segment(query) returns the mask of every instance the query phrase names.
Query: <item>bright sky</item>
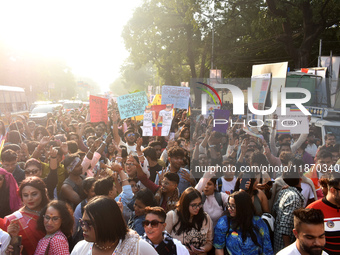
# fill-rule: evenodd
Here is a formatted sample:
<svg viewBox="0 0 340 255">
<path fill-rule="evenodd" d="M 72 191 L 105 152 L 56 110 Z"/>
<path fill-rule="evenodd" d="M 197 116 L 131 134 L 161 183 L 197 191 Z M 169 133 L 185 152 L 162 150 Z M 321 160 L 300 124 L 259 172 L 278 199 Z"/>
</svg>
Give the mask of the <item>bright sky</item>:
<svg viewBox="0 0 340 255">
<path fill-rule="evenodd" d="M 38 53 L 47 56 L 57 56 L 65 59 L 74 74 L 79 77 L 80 76 L 91 78 L 101 86 L 102 90 L 107 90 L 110 83 L 119 77 L 120 67 L 128 56 L 128 53 L 125 49 L 121 34 L 124 26 L 131 17 L 135 8 L 142 4 L 142 0 L 126 0 L 122 1 L 110 0 L 57 0 L 53 1 L 49 0 L 26 0 L 20 1 L 11 0 L 7 1 L 0 1 L 0 39 L 5 41 L 11 46 L 21 50 L 25 50 Z"/>
</svg>

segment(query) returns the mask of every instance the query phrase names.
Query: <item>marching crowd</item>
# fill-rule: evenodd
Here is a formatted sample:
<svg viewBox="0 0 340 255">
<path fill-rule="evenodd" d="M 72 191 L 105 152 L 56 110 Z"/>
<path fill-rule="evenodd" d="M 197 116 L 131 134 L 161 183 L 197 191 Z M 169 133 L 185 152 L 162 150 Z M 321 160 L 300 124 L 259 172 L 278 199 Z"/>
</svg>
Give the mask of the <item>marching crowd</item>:
<svg viewBox="0 0 340 255">
<path fill-rule="evenodd" d="M 117 105 L 113 102 L 108 109 L 108 122 L 90 123 L 89 110 L 85 107 L 66 112 L 49 113 L 46 126 L 40 126 L 20 115 L 15 121 L 7 114 L 7 126 L 0 120 L 1 160 L 0 177 L 0 254 L 125 254 L 281 254 L 340 254 L 340 176 L 339 172 L 340 144 L 336 143 L 336 136 L 330 133 L 323 138 L 312 125 L 305 135 L 278 134 L 275 123 L 272 127 L 262 126 L 259 133 L 247 131 L 240 123 L 229 127 L 225 133 L 213 131 L 213 117 L 189 115 L 186 110 L 175 109 L 169 136 L 142 136 L 142 123 L 134 118 L 120 119 Z"/>
</svg>

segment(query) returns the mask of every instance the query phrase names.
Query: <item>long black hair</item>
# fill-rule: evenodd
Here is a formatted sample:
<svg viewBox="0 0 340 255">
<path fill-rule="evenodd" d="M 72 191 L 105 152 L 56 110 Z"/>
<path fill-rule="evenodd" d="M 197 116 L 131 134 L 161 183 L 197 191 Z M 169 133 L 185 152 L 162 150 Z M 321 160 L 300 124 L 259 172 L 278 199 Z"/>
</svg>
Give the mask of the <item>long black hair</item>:
<svg viewBox="0 0 340 255">
<path fill-rule="evenodd" d="M 231 217 L 228 210 L 226 212 L 228 219 L 228 232 L 231 226 L 235 231 L 238 227 L 242 233 L 242 237 L 243 243 L 249 235 L 255 245 L 260 246 L 259 242 L 258 244 L 256 233 L 260 233 L 258 227 L 253 224 L 253 218 L 255 214 L 255 209 L 252 202 L 251 197 L 249 194 L 243 191 L 236 191 L 229 196 L 228 201 L 232 198 L 234 198 L 236 207 L 236 217 Z"/>
<path fill-rule="evenodd" d="M 183 192 L 177 205 L 177 214 L 179 218 L 178 222 L 174 225 L 173 230 L 175 231 L 176 235 L 180 235 L 181 233 L 186 232 L 191 229 L 194 228 L 198 230 L 200 230 L 202 227 L 204 221 L 207 221 L 207 217 L 205 213 L 203 211 L 203 207 L 201 207 L 197 215 L 194 216 L 191 222 L 190 221 L 190 217 L 189 206 L 192 201 L 198 198 L 202 199 L 201 193 L 197 190 L 192 187 L 189 187 Z M 179 225 L 179 227 L 176 231 L 176 225 Z"/>
</svg>

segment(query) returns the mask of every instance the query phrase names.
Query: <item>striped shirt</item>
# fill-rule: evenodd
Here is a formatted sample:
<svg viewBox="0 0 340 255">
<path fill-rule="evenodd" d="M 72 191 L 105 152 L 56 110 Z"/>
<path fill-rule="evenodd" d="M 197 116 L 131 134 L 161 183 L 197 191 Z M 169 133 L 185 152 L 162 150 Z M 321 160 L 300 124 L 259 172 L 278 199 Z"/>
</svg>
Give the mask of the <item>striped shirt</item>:
<svg viewBox="0 0 340 255">
<path fill-rule="evenodd" d="M 319 209 L 323 212 L 324 216 L 325 232 L 326 240 L 325 251 L 329 254 L 331 255 L 340 254 L 340 208 L 335 205 L 331 203 L 324 197 L 324 198 L 316 201 L 307 206 L 307 208 L 310 208 Z"/>
</svg>

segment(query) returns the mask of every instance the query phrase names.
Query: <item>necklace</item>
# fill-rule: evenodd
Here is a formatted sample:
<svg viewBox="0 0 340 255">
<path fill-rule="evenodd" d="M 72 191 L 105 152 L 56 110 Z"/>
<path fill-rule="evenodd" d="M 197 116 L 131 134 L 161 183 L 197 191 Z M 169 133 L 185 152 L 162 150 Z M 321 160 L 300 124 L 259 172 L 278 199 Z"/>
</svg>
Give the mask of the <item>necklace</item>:
<svg viewBox="0 0 340 255">
<path fill-rule="evenodd" d="M 30 209 L 26 206 L 25 205 L 25 210 L 30 211 L 28 212 L 32 212 L 39 215 L 40 215 L 40 211 L 38 211 Z"/>
<path fill-rule="evenodd" d="M 93 244 L 98 248 L 98 249 L 103 250 L 105 251 L 110 249 L 114 246 L 116 245 L 117 241 L 116 241 L 110 245 L 106 246 L 101 246 L 96 243 Z"/>
</svg>

